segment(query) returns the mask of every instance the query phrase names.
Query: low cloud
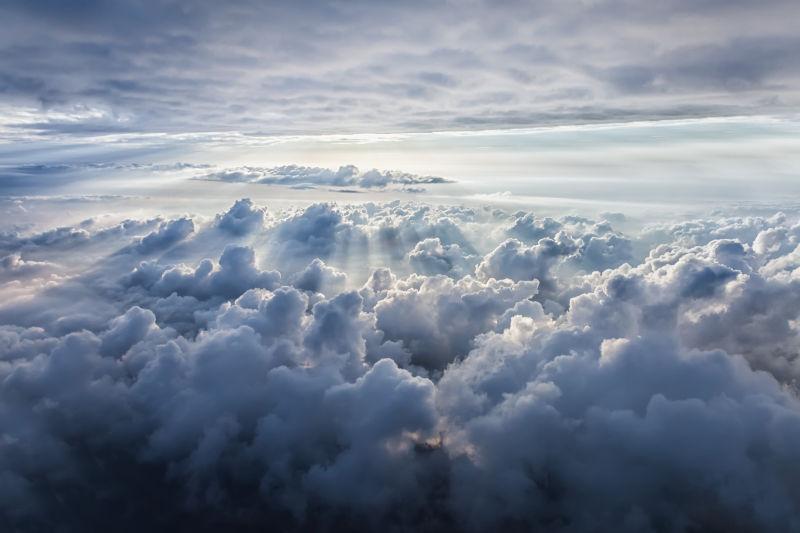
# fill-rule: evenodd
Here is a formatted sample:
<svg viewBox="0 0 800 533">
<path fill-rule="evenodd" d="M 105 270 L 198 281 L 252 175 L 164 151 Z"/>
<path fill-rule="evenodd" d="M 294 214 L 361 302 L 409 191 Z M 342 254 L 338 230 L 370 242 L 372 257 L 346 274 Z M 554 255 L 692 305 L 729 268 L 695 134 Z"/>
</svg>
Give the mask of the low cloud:
<svg viewBox="0 0 800 533">
<path fill-rule="evenodd" d="M 449 530 L 640 531 L 685 530 L 791 531 L 798 527 L 800 403 L 797 396 L 800 292 L 800 232 L 793 216 L 722 216 L 656 225 L 622 234 L 615 222 L 574 215 L 542 219 L 534 213 L 409 203 L 321 204 L 286 211 L 242 199 L 215 217 L 156 218 L 103 227 L 95 221 L 36 233 L 14 232 L 0 240 L 2 277 L 15 287 L 0 307 L 0 525 L 10 530 L 171 529 L 185 527 L 242 531 L 269 526 L 290 530 Z"/>
</svg>

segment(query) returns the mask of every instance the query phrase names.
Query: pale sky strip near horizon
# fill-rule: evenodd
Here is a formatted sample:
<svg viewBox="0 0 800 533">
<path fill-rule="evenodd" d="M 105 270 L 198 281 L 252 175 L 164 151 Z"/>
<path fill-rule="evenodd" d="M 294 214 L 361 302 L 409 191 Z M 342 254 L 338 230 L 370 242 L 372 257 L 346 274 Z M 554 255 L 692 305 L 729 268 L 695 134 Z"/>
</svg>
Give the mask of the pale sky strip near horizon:
<svg viewBox="0 0 800 533">
<path fill-rule="evenodd" d="M 158 184 L 157 189 L 178 182 L 188 198 L 202 192 L 204 185 L 197 181 L 184 184 L 184 180 L 214 172 L 292 165 L 333 169 L 352 164 L 363 170 L 377 168 L 445 178 L 455 183 L 436 185 L 436 195 L 467 196 L 471 194 L 507 193 L 523 196 L 590 198 L 601 200 L 676 202 L 702 199 L 773 201 L 797 196 L 800 167 L 800 123 L 793 117 L 762 116 L 694 119 L 459 132 L 280 136 L 225 135 L 204 132 L 188 135 L 106 134 L 90 138 L 60 139 L 39 136 L 22 142 L 0 143 L 1 187 L 3 194 L 29 194 L 76 192 L 115 192 L 136 193 Z"/>
<path fill-rule="evenodd" d="M 6 30 L 0 37 L 0 194 L 139 193 L 183 189 L 187 197 L 204 194 L 209 185 L 184 180 L 204 175 L 256 181 L 270 168 L 294 166 L 337 172 L 339 168 L 375 169 L 444 178 L 455 183 L 427 188 L 431 194 L 461 198 L 489 194 L 631 202 L 774 201 L 797 196 L 800 83 L 800 41 L 796 32 L 800 4 L 790 0 L 670 0 L 654 3 L 629 0 L 525 1 L 346 2 L 323 0 L 292 2 L 158 0 L 153 2 L 84 0 L 71 2 L 2 2 L 0 12 Z M 427 187 L 405 185 L 404 195 Z M 374 175 L 368 192 L 377 196 Z"/>
</svg>

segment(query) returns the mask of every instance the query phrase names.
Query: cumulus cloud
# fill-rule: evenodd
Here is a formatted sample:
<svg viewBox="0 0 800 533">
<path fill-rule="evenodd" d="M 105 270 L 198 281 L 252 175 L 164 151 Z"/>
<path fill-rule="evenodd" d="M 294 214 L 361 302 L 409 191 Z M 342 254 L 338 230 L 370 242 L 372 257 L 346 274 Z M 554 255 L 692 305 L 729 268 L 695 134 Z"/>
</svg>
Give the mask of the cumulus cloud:
<svg viewBox="0 0 800 533">
<path fill-rule="evenodd" d="M 507 239 L 485 257 L 477 267 L 476 272 L 479 278 L 488 279 L 537 280 L 543 288 L 550 292 L 555 291 L 555 283 L 550 270 L 559 257 L 563 257 L 569 255 L 575 251 L 574 245 L 569 239 L 561 238 L 557 241 L 549 238 L 540 240 L 537 244 L 527 247 L 515 239 Z"/>
<path fill-rule="evenodd" d="M 506 230 L 509 236 L 513 237 L 526 242 L 530 241 L 536 242 L 543 238 L 552 237 L 563 227 L 562 223 L 550 217 L 539 218 L 532 213 L 518 213 L 518 215 L 510 226 Z"/>
<path fill-rule="evenodd" d="M 252 288 L 274 288 L 280 279 L 280 273 L 273 271 L 262 271 L 257 268 L 255 254 L 251 247 L 230 245 L 225 248 L 217 264 L 209 259 L 203 259 L 195 269 L 184 265 L 164 267 L 154 262 L 142 262 L 125 279 L 125 283 L 131 286 L 141 286 L 157 294 L 168 295 L 173 293 L 204 298 L 219 296 L 225 298 L 233 298 Z"/>
<path fill-rule="evenodd" d="M 53 269 L 57 265 L 44 261 L 23 260 L 20 254 L 13 254 L 0 258 L 0 283 L 11 280 L 17 280 L 29 278 L 45 273 Z"/>
<path fill-rule="evenodd" d="M 261 228 L 264 223 L 266 214 L 264 209 L 255 206 L 249 198 L 245 198 L 237 201 L 226 213 L 217 217 L 216 221 L 217 227 L 234 235 L 243 235 L 252 232 Z"/>
<path fill-rule="evenodd" d="M 273 243 L 273 256 L 290 268 L 299 268 L 315 258 L 326 259 L 335 253 L 350 253 L 355 254 L 366 246 L 366 234 L 361 224 L 356 224 L 332 204 L 313 204 L 304 210 L 293 214 L 279 223 L 275 231 L 276 238 Z"/>
<path fill-rule="evenodd" d="M 338 292 L 343 288 L 347 281 L 347 276 L 346 274 L 326 265 L 321 259 L 316 258 L 304 269 L 292 278 L 291 282 L 293 286 L 299 289 L 309 291 L 326 293 L 330 292 L 334 293 Z"/>
<path fill-rule="evenodd" d="M 141 238 L 134 248 L 139 254 L 146 255 L 165 249 L 183 240 L 195 231 L 195 225 L 193 219 L 185 218 L 176 219 L 161 223 L 158 228 Z"/>
<path fill-rule="evenodd" d="M 412 362 L 429 369 L 442 370 L 451 362 L 468 351 L 474 338 L 478 335 L 493 328 L 500 317 L 513 306 L 537 294 L 539 284 L 537 280 L 519 282 L 508 279 L 480 281 L 467 277 L 455 281 L 443 276 L 428 277 L 415 275 L 405 280 L 397 281 L 393 287 L 385 291 L 385 295 L 375 306 L 375 314 L 378 328 L 385 332 L 389 339 L 401 341 L 413 355 Z"/>
<path fill-rule="evenodd" d="M 153 219 L 121 229 L 66 226 L 43 238 L 14 234 L 4 246 L 17 249 L 0 262 L 27 296 L 0 303 L 0 526 L 13 531 L 109 529 L 288 530 L 484 531 L 498 529 L 560 531 L 789 531 L 797 529 L 800 451 L 799 351 L 800 257 L 795 218 L 786 214 L 764 217 L 718 217 L 653 226 L 625 235 L 605 221 L 572 216 L 544 219 L 526 213 L 408 204 L 313 205 L 301 210 L 269 210 L 276 224 L 264 224 L 264 210 L 243 199 L 214 218 Z M 68 277 L 40 286 L 33 282 L 56 259 Z M 397 244 L 401 253 L 387 253 L 387 242 Z M 124 253 L 107 253 L 109 241 Z M 64 250 L 87 256 L 76 262 Z M 108 229 L 116 239 L 99 238 Z"/>
<path fill-rule="evenodd" d="M 465 255 L 459 244 L 443 245 L 439 238 L 434 237 L 419 241 L 408 255 L 411 266 L 418 272 L 425 274 L 449 274 L 460 277 L 468 270 L 468 265 L 473 256 Z"/>
</svg>

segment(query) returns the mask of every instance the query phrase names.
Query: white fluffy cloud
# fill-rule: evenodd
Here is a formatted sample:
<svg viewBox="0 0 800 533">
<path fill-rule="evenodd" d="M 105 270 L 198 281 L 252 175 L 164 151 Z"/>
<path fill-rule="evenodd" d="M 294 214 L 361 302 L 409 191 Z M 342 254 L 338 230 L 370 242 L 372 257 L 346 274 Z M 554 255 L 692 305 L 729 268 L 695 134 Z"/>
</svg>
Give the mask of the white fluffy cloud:
<svg viewBox="0 0 800 533">
<path fill-rule="evenodd" d="M 0 303 L 0 526 L 13 530 L 120 528 L 167 530 L 182 527 L 242 530 L 269 525 L 289 530 L 420 530 L 671 531 L 698 530 L 790 531 L 799 528 L 800 403 L 795 385 L 800 375 L 800 256 L 795 221 L 791 216 L 714 218 L 663 225 L 625 236 L 606 223 L 570 216 L 548 219 L 525 213 L 407 204 L 316 205 L 282 212 L 242 200 L 215 218 L 156 219 L 97 228 L 95 223 L 30 234 L 8 234 L 1 243 L 3 276 L 26 291 Z M 59 274 L 43 285 L 34 281 L 53 270 Z"/>
<path fill-rule="evenodd" d="M 141 286 L 155 294 L 166 296 L 171 294 L 188 295 L 203 299 L 217 296 L 229 299 L 234 298 L 251 288 L 275 288 L 280 280 L 280 273 L 275 271 L 260 271 L 255 264 L 255 253 L 251 247 L 230 245 L 225 248 L 216 265 L 211 259 L 202 260 L 197 267 L 193 268 L 183 265 L 164 267 L 154 262 L 142 262 L 126 278 L 126 283 L 130 286 Z"/>
</svg>

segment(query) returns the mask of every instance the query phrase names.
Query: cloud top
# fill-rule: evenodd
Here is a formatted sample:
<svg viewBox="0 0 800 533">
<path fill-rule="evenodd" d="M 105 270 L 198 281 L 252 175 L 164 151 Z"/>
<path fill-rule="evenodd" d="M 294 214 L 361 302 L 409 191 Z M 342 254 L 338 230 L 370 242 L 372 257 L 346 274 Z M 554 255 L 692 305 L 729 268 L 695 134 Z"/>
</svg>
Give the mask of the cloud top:
<svg viewBox="0 0 800 533">
<path fill-rule="evenodd" d="M 619 531 L 704 530 L 785 531 L 799 528 L 800 401 L 797 396 L 800 292 L 800 232 L 796 216 L 722 216 L 646 227 L 624 234 L 607 222 L 571 215 L 545 219 L 529 212 L 406 203 L 322 204 L 284 211 L 242 199 L 215 217 L 180 216 L 105 226 L 96 221 L 34 233 L 19 232 L 0 239 L 0 287 L 8 297 L 0 306 L 0 523 L 9 530 L 169 530 L 178 527 L 240 531 L 279 526 L 286 530 L 484 531 L 490 529 L 562 531 L 613 530 Z"/>
</svg>

